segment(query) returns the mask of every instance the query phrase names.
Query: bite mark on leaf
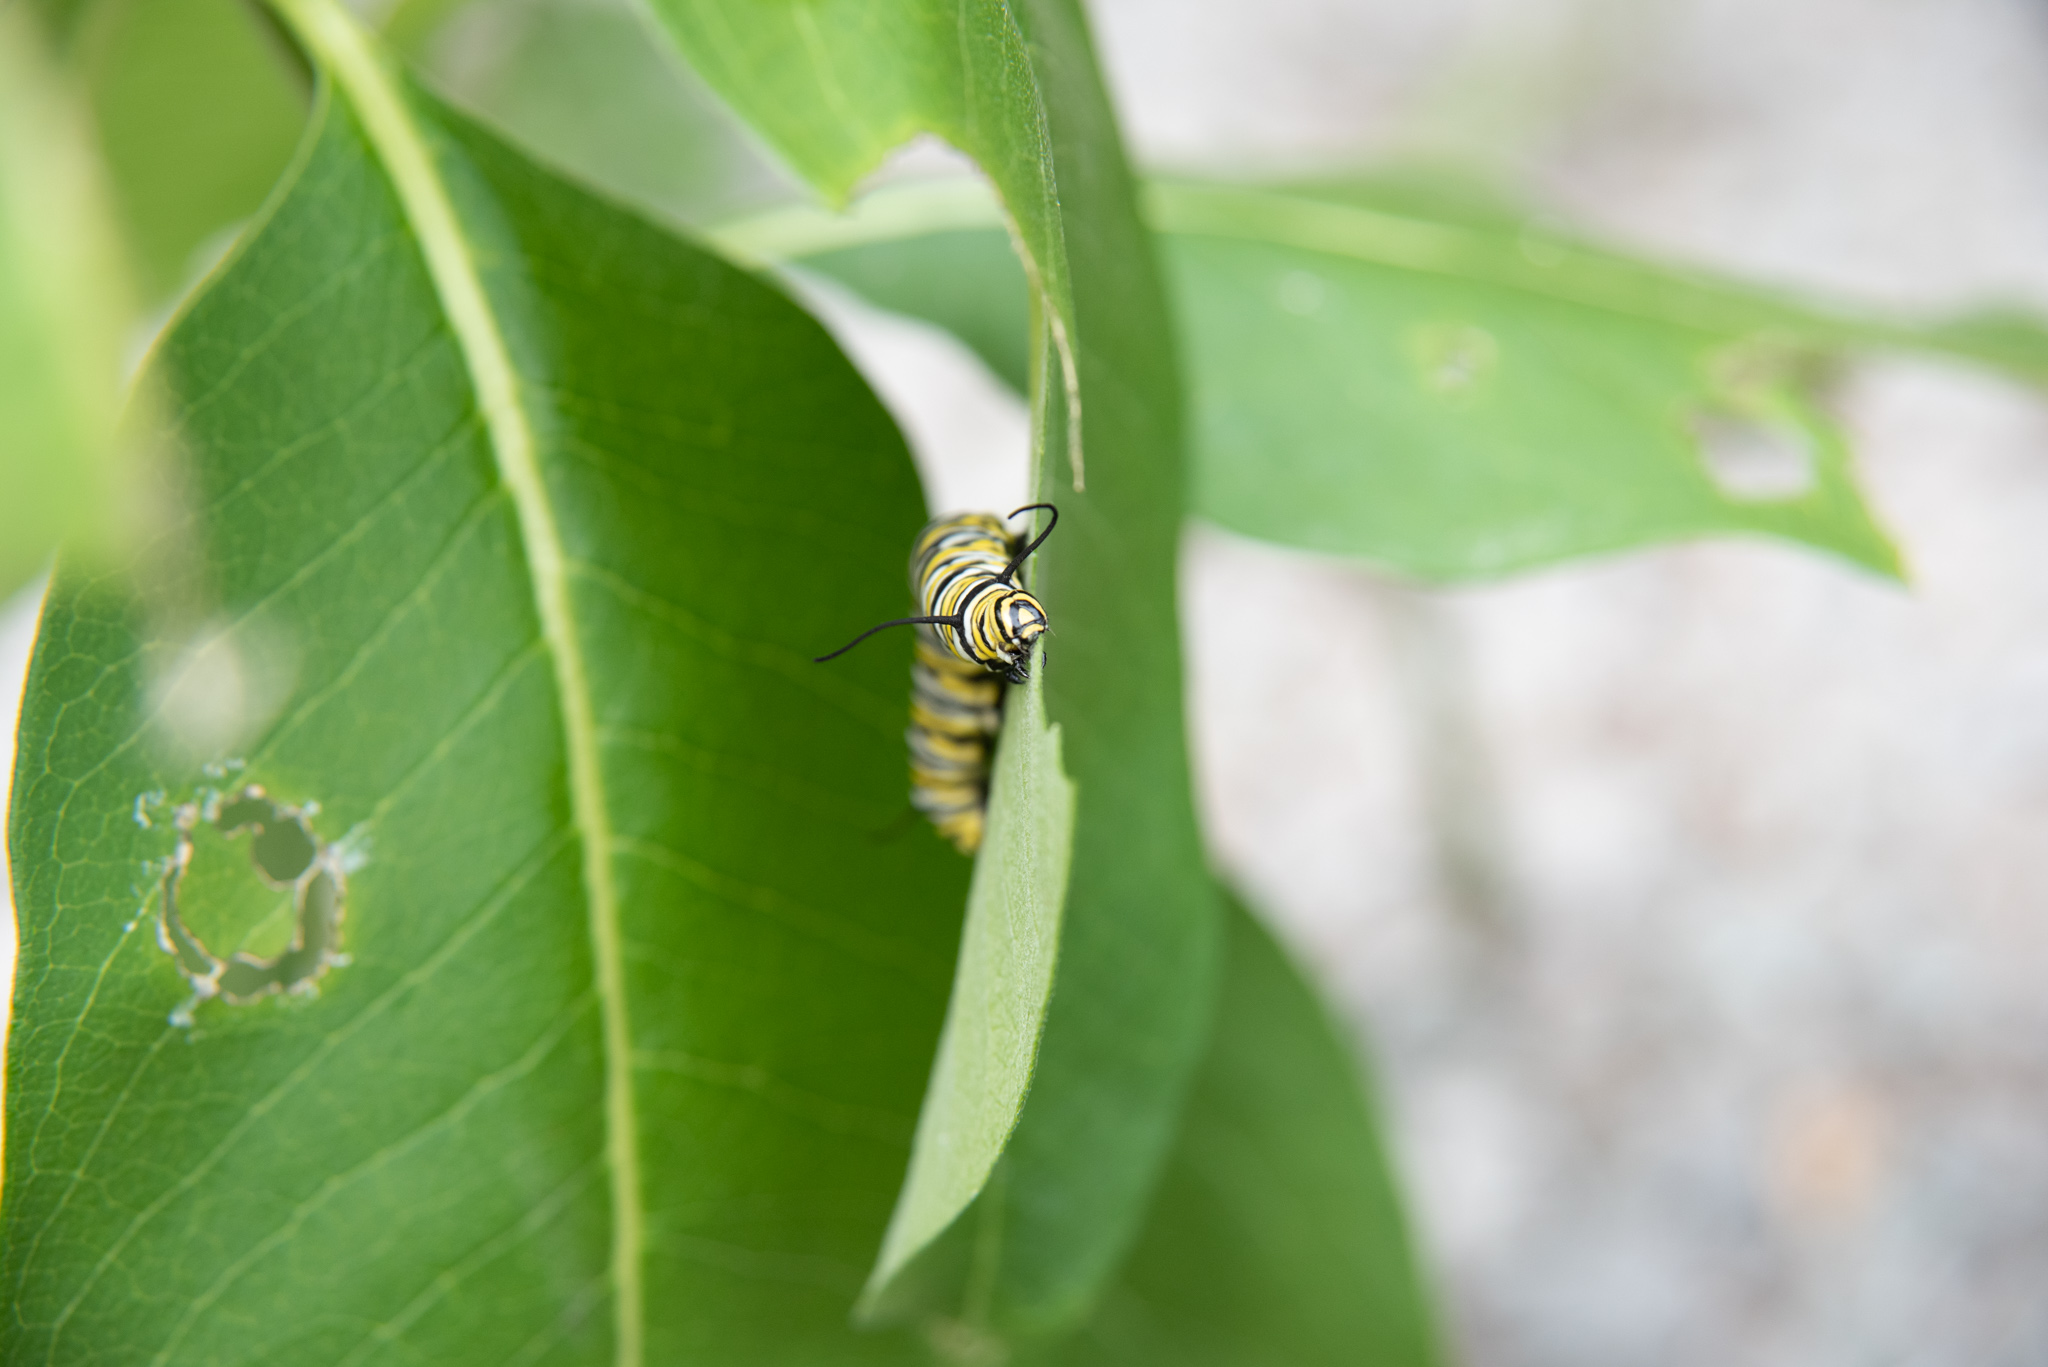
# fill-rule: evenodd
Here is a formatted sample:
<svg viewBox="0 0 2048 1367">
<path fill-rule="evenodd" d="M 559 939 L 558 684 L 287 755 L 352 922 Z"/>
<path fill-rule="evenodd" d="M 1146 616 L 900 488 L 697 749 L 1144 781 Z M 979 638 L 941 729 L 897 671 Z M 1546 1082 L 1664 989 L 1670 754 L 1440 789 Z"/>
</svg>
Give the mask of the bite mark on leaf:
<svg viewBox="0 0 2048 1367">
<path fill-rule="evenodd" d="M 175 847 L 163 867 L 157 941 L 192 987 L 192 996 L 171 1014 L 173 1025 L 190 1026 L 198 1004 L 217 997 L 231 1004 L 245 1004 L 279 992 L 312 993 L 327 970 L 349 962 L 340 945 L 348 872 L 360 865 L 360 840 L 324 841 L 310 825 L 318 804 L 291 805 L 274 800 L 262 786 L 251 783 L 227 792 L 212 790 L 172 810 Z"/>
</svg>

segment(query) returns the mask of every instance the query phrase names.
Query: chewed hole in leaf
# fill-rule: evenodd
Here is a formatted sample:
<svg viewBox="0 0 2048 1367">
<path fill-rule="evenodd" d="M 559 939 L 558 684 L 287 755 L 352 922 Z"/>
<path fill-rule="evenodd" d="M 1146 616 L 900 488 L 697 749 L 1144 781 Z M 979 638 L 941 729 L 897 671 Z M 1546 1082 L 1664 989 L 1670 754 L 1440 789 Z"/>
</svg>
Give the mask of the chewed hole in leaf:
<svg viewBox="0 0 2048 1367">
<path fill-rule="evenodd" d="M 251 848 L 251 860 L 258 872 L 275 887 L 294 886 L 311 866 L 318 853 L 318 843 L 302 820 L 286 820 L 257 826 Z"/>
<path fill-rule="evenodd" d="M 1816 479 L 1812 438 L 1794 425 L 1711 410 L 1696 414 L 1691 423 L 1703 464 L 1718 487 L 1731 498 L 1753 502 L 1780 501 L 1799 497 L 1813 489 Z"/>
<path fill-rule="evenodd" d="M 193 997 L 173 1018 L 189 1022 L 192 1007 L 215 996 L 236 1004 L 285 990 L 309 990 L 327 969 L 346 961 L 339 949 L 348 857 L 311 830 L 311 807 L 279 803 L 253 783 L 227 794 L 211 793 L 175 808 L 176 845 L 163 873 L 159 940 L 193 988 Z"/>
</svg>

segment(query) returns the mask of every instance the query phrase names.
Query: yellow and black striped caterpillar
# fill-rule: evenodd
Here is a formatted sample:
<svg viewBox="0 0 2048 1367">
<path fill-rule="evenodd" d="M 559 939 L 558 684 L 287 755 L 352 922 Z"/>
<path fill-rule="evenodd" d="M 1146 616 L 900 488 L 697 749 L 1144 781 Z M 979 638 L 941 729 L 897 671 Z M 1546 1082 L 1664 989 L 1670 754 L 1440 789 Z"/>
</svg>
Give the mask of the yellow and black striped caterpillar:
<svg viewBox="0 0 2048 1367">
<path fill-rule="evenodd" d="M 1047 503 L 1018 508 L 1010 517 L 1041 508 L 1052 514 L 1045 530 L 1029 542 L 992 514 L 968 514 L 929 522 L 915 542 L 911 558 L 911 584 L 922 614 L 879 624 L 818 661 L 833 659 L 879 630 L 902 625 L 918 626 L 909 742 L 912 804 L 964 853 L 973 854 L 981 844 L 993 748 L 1000 721 L 1004 682 L 1025 683 L 1032 647 L 1049 628 L 1042 604 L 1014 582 L 1019 569 L 1057 525 L 1057 509 Z"/>
</svg>

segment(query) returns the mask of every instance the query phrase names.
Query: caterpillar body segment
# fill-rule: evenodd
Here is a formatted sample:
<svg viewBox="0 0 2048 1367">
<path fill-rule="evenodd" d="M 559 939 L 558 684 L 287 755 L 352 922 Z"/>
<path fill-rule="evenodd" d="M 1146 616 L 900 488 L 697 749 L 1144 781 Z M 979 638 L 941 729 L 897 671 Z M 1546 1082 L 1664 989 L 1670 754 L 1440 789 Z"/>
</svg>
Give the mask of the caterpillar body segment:
<svg viewBox="0 0 2048 1367">
<path fill-rule="evenodd" d="M 910 758 L 912 804 L 964 853 L 973 854 L 981 843 L 993 749 L 1001 718 L 1004 681 L 977 665 L 964 662 L 936 642 L 936 633 L 921 627 L 914 660 L 911 722 L 907 735 Z"/>
</svg>

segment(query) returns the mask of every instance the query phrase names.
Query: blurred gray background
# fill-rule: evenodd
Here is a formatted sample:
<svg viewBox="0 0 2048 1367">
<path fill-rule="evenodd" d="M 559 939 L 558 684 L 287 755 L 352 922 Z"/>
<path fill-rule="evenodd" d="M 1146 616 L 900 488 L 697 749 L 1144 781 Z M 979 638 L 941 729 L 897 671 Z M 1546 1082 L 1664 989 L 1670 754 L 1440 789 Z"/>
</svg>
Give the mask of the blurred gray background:
<svg viewBox="0 0 2048 1367">
<path fill-rule="evenodd" d="M 1422 1247 L 1460 1356 L 1473 1367 L 2008 1365 L 2048 1363 L 2048 603 L 2048 402 L 1964 369 L 1885 360 L 1853 370 L 1833 399 L 1859 443 L 1862 481 L 1913 570 L 1905 590 L 1788 546 L 1727 541 L 1614 557 L 1479 589 L 1434 592 L 1195 527 L 1189 534 L 1185 597 L 1195 749 L 1213 855 L 1321 976 L 1374 1062 Z M 1098 39 L 1138 159 L 1154 167 L 1272 176 L 1398 160 L 1449 161 L 1504 182 L 1542 216 L 1648 253 L 1854 302 L 1936 313 L 1993 300 L 2048 306 L 2048 8 L 2004 0 L 1093 0 Z M 792 193 L 645 37 L 630 0 L 499 0 L 462 13 L 421 52 L 444 88 L 550 154 L 680 222 L 706 223 Z M 1024 410 L 950 340 L 822 292 L 820 305 L 906 424 L 940 508 L 1010 506 L 1023 485 Z M 32 605 L 17 602 L 0 631 L 0 672 L 19 681 Z"/>
</svg>

